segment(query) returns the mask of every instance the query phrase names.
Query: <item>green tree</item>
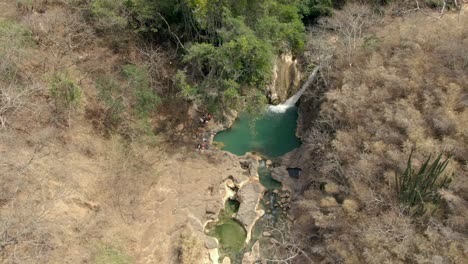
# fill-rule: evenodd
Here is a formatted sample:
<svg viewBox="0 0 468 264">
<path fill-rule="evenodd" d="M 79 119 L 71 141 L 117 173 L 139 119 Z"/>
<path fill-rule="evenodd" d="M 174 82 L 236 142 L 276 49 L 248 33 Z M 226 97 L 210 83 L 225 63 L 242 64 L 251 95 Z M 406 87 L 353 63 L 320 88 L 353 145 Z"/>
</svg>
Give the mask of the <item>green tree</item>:
<svg viewBox="0 0 468 264">
<path fill-rule="evenodd" d="M 125 2 L 127 0 L 93 0 L 90 4 L 90 13 L 94 21 L 94 24 L 97 30 L 104 33 L 116 33 L 121 31 L 127 28 L 128 22 L 126 15 Z"/>
</svg>

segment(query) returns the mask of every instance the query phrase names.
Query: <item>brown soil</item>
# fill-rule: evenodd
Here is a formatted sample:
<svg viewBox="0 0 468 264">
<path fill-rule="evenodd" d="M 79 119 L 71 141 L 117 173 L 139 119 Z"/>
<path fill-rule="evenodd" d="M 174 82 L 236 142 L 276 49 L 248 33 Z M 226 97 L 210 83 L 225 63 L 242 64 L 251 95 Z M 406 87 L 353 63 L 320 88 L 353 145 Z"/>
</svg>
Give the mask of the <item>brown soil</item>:
<svg viewBox="0 0 468 264">
<path fill-rule="evenodd" d="M 54 27 L 54 22 L 62 25 L 62 21 L 70 21 L 75 14 L 64 13 L 64 7 L 57 5 L 40 13 L 30 12 L 22 18 L 22 23 L 32 26 L 35 40 L 40 44 L 30 51 L 30 58 L 20 66 L 26 72 L 32 72 L 30 79 L 41 88 L 32 101 L 34 108 L 19 111 L 6 129 L 0 130 L 0 214 L 5 221 L 0 221 L 0 228 L 14 222 L 10 233 L 33 223 L 24 240 L 13 239 L 12 245 L 1 246 L 0 257 L 6 259 L 24 257 L 20 263 L 93 263 L 102 253 L 100 248 L 110 246 L 134 258 L 135 263 L 179 263 L 178 250 L 181 246 L 178 239 L 182 230 L 189 229 L 197 240 L 204 241 L 203 224 L 222 208 L 224 192 L 223 181 L 233 174 L 237 178 L 245 177 L 237 157 L 219 152 L 196 153 L 192 131 L 194 124 L 187 107 L 179 107 L 177 111 L 167 109 L 153 120 L 155 127 L 162 127 L 158 138 L 160 143 L 155 146 L 138 140 L 130 142 L 115 134 L 105 135 L 96 130 L 85 110 L 95 105 L 97 92 L 91 77 L 94 72 L 111 72 L 122 63 L 124 56 L 98 45 L 98 39 L 86 42 L 81 46 L 70 48 L 66 26 Z M 47 77 L 52 71 L 65 66 L 72 76 L 79 81 L 83 92 L 82 104 L 66 123 L 56 119 L 47 87 Z M 0 0 L 0 20 L 15 18 L 14 0 Z M 28 243 L 34 243 L 42 253 L 32 252 Z M 198 259 L 202 263 L 209 263 L 206 253 L 203 259 Z M 56 54 L 61 47 L 67 52 Z M 166 116 L 176 111 L 176 117 Z"/>
</svg>

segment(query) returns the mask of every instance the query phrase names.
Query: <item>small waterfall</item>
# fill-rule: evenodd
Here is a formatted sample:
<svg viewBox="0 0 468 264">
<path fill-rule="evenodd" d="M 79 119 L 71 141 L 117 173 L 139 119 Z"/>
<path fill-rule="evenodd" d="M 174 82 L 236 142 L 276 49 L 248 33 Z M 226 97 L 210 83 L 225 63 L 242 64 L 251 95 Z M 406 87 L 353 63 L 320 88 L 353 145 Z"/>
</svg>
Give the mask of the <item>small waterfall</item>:
<svg viewBox="0 0 468 264">
<path fill-rule="evenodd" d="M 316 67 L 311 74 L 307 80 L 303 85 L 299 91 L 294 95 L 288 99 L 283 103 L 278 105 L 269 105 L 267 109 L 271 112 L 278 113 L 282 113 L 286 112 L 288 108 L 294 107 L 297 102 L 302 95 L 305 91 L 312 83 L 320 67 Z"/>
</svg>

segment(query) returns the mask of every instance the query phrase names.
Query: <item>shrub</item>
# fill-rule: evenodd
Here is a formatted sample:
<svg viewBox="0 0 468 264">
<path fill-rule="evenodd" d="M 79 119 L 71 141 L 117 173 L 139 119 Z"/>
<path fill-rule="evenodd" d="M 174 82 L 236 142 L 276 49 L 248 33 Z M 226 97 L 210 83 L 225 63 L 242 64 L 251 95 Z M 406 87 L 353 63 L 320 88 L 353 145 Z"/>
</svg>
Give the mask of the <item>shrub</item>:
<svg viewBox="0 0 468 264">
<path fill-rule="evenodd" d="M 439 189 L 448 188 L 451 181 L 450 177 L 446 175 L 442 176 L 449 162 L 450 156 L 443 161 L 441 161 L 442 154 L 439 154 L 437 158 L 429 165 L 431 159 L 431 155 L 428 158 L 418 171 L 415 170 L 412 165 L 412 152 L 408 159 L 407 167 L 403 174 L 395 174 L 396 189 L 400 202 L 410 207 L 410 211 L 411 215 L 423 215 L 427 210 L 427 204 L 430 203 L 436 205 L 440 205 L 440 200 Z"/>
<path fill-rule="evenodd" d="M 29 46 L 33 44 L 32 33 L 29 29 L 21 25 L 14 22 L 8 21 L 0 21 L 0 47 L 2 50 L 6 48 L 13 48 L 11 47 L 19 48 Z"/>
<path fill-rule="evenodd" d="M 188 84 L 187 79 L 186 72 L 182 71 L 179 70 L 175 76 L 175 83 L 177 87 L 180 91 L 180 94 L 184 99 L 192 101 L 196 100 L 198 96 L 197 97 L 198 92 L 195 86 L 193 85 Z"/>
<path fill-rule="evenodd" d="M 124 14 L 124 0 L 93 0 L 90 5 L 90 12 L 95 22 L 95 26 L 98 31 L 106 33 L 114 32 L 118 32 L 123 30 L 127 27 L 128 21 Z"/>
<path fill-rule="evenodd" d="M 147 117 L 149 113 L 155 109 L 160 101 L 160 99 L 158 96 L 151 88 L 147 70 L 146 67 L 135 65 L 130 64 L 123 67 L 123 74 L 128 81 L 129 87 L 133 89 L 135 98 L 135 110 L 140 118 Z"/>
<path fill-rule="evenodd" d="M 126 254 L 114 247 L 108 245 L 104 245 L 99 247 L 99 250 L 97 254 L 94 259 L 93 263 L 98 264 L 129 264 L 134 263 L 133 257 L 130 256 Z"/>
<path fill-rule="evenodd" d="M 124 98 L 122 94 L 122 90 L 119 84 L 111 77 L 105 76 L 97 79 L 96 83 L 96 87 L 99 93 L 98 97 L 100 101 L 104 103 L 106 107 L 105 111 L 104 124 L 107 128 L 114 128 L 120 124 L 123 119 L 122 115 L 125 111 L 125 107 Z"/>
<path fill-rule="evenodd" d="M 28 29 L 19 24 L 12 22 L 8 21 L 0 22 L 0 76 L 4 80 L 8 81 L 12 81 L 16 76 L 18 70 L 17 65 L 17 61 L 24 55 L 21 49 L 32 46 L 33 44 L 32 36 L 32 32 Z"/>
<path fill-rule="evenodd" d="M 203 249 L 202 251 L 203 246 L 200 240 L 195 237 L 188 229 L 184 229 L 179 236 L 179 240 L 177 244 L 177 251 L 178 263 L 185 264 L 196 264 L 202 262 L 202 255 Z"/>
<path fill-rule="evenodd" d="M 50 83 L 50 92 L 55 101 L 56 110 L 60 112 L 67 112 L 77 108 L 79 104 L 81 97 L 81 89 L 70 76 L 66 73 L 59 73 L 54 75 Z"/>
</svg>

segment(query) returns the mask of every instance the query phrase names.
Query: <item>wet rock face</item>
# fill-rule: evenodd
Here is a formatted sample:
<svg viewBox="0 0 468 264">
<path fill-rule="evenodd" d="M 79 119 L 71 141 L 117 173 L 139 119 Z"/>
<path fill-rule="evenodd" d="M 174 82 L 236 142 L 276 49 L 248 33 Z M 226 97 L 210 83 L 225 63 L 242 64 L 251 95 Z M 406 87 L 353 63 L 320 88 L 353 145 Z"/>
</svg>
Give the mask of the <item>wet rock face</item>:
<svg viewBox="0 0 468 264">
<path fill-rule="evenodd" d="M 298 67 L 297 61 L 293 59 L 291 54 L 282 54 L 276 59 L 273 72 L 273 79 L 272 83 L 268 87 L 270 103 L 274 104 L 278 104 L 287 100 L 288 97 L 293 94 L 299 89 L 301 78 L 301 74 Z"/>
<path fill-rule="evenodd" d="M 298 190 L 300 189 L 300 185 L 298 179 L 291 177 L 287 169 L 287 167 L 283 166 L 278 166 L 280 167 L 273 168 L 272 171 L 272 178 L 282 183 L 286 186 L 287 186 L 293 190 Z"/>
</svg>

